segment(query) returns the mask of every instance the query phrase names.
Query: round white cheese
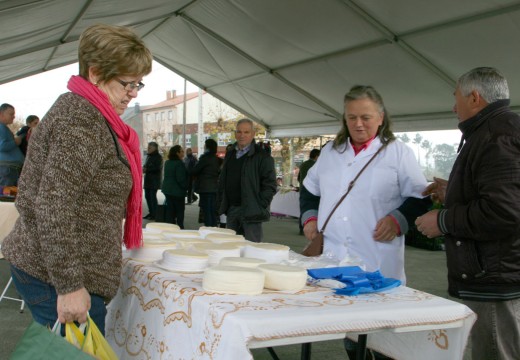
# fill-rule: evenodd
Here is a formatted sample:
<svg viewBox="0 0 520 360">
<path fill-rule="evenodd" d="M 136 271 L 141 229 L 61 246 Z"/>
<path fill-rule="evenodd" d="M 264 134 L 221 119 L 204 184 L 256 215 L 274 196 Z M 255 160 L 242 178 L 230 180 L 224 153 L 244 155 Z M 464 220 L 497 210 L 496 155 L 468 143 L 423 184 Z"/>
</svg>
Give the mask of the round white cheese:
<svg viewBox="0 0 520 360">
<path fill-rule="evenodd" d="M 252 243 L 247 245 L 244 249 L 244 256 L 247 257 L 263 259 L 268 263 L 276 264 L 289 259 L 289 252 L 290 248 L 287 246 L 279 244 L 267 243 Z"/>
<path fill-rule="evenodd" d="M 265 276 L 263 272 L 257 269 L 232 266 L 217 265 L 209 268 L 204 271 L 203 282 L 202 286 L 205 291 L 218 292 L 231 294 L 252 295 L 257 295 L 262 293 L 264 285 L 264 280 Z"/>
<path fill-rule="evenodd" d="M 282 291 L 299 291 L 305 287 L 307 278 L 307 273 L 306 269 L 289 265 L 271 264 L 262 264 L 257 267 L 265 273 L 265 282 L 264 287 L 267 289 Z"/>
<path fill-rule="evenodd" d="M 220 260 L 220 265 L 229 266 L 234 266 L 251 268 L 255 268 L 259 266 L 260 264 L 264 264 L 266 260 L 253 258 L 237 257 L 225 257 Z"/>
</svg>

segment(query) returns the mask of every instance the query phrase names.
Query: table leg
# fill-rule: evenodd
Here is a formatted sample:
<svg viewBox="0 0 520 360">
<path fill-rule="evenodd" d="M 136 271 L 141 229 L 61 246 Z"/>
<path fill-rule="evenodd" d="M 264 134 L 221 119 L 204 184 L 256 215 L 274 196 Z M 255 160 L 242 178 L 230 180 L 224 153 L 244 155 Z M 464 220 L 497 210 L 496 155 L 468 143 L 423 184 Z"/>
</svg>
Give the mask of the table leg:
<svg viewBox="0 0 520 360">
<path fill-rule="evenodd" d="M 272 347 L 267 347 L 267 349 L 273 360 L 280 360 L 276 353 Z"/>
<path fill-rule="evenodd" d="M 311 358 L 311 347 L 312 343 L 303 343 L 301 347 L 301 360 L 310 360 Z"/>
<path fill-rule="evenodd" d="M 359 336 L 358 334 L 357 350 L 356 359 L 359 360 L 365 360 L 366 358 L 366 352 L 367 338 L 367 334 L 360 334 Z"/>
</svg>

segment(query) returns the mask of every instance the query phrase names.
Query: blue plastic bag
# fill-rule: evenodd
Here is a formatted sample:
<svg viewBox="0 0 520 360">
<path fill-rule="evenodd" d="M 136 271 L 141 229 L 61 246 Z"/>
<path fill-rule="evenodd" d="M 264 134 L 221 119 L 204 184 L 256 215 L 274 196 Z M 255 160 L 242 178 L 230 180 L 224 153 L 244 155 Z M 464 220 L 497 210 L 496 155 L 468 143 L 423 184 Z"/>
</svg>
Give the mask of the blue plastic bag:
<svg viewBox="0 0 520 360">
<path fill-rule="evenodd" d="M 400 286 L 401 284 L 400 280 L 383 277 L 379 271 L 371 272 L 367 272 L 356 266 L 352 266 L 348 267 L 323 268 L 317 269 L 309 269 L 307 274 L 316 279 L 331 279 L 339 281 L 346 285 L 344 288 L 333 289 L 335 293 L 341 295 L 355 295 L 379 292 Z"/>
</svg>

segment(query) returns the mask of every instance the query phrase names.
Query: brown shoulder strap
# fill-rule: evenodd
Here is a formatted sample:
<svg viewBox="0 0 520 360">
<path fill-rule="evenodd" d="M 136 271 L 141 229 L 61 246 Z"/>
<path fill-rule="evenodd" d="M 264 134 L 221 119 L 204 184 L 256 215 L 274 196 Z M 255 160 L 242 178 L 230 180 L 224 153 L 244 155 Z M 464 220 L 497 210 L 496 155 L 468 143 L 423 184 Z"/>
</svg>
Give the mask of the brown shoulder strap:
<svg viewBox="0 0 520 360">
<path fill-rule="evenodd" d="M 357 174 L 354 179 L 350 182 L 347 191 L 342 196 L 329 214 L 321 230 L 320 229 L 320 233 L 323 233 L 331 217 L 336 210 L 343 201 L 345 199 L 352 189 L 355 183 L 359 177 L 380 152 L 385 148 L 387 144 L 383 144 L 377 151 L 363 167 Z"/>
</svg>

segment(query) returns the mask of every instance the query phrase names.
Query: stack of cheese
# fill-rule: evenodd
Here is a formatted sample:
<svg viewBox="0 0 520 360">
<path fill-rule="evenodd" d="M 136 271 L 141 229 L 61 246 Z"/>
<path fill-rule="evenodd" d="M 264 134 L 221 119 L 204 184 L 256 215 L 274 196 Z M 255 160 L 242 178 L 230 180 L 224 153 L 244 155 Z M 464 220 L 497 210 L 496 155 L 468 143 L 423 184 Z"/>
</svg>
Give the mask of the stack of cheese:
<svg viewBox="0 0 520 360">
<path fill-rule="evenodd" d="M 209 268 L 205 270 L 203 280 L 203 286 L 204 290 L 214 292 L 220 292 L 230 294 L 253 295 L 257 295 L 262 293 L 264 285 L 265 275 L 261 270 L 254 268 L 249 268 L 234 266 L 218 265 Z"/>
<path fill-rule="evenodd" d="M 160 267 L 170 271 L 179 272 L 200 272 L 207 268 L 208 264 L 209 256 L 204 253 L 192 250 L 182 249 L 176 249 L 174 250 L 167 250 L 163 252 L 162 259 L 155 263 Z"/>
<path fill-rule="evenodd" d="M 210 227 L 202 226 L 198 229 L 200 234 L 203 238 L 205 237 L 209 234 L 220 234 L 235 235 L 236 233 L 235 231 L 231 229 L 215 227 Z"/>
<path fill-rule="evenodd" d="M 193 245 L 193 248 L 198 251 L 206 253 L 209 257 L 209 266 L 218 265 L 221 259 L 227 257 L 236 257 L 240 256 L 240 248 L 235 245 L 224 243 L 225 244 L 205 243 L 198 243 Z"/>
<path fill-rule="evenodd" d="M 257 267 L 265 273 L 265 279 L 264 288 L 272 290 L 283 291 L 298 291 L 304 288 L 307 280 L 307 273 L 306 269 L 290 265 L 272 264 L 262 264 Z"/>
<path fill-rule="evenodd" d="M 257 258 L 265 260 L 268 263 L 276 264 L 289 259 L 289 247 L 284 245 L 277 244 L 271 243 L 251 243 L 245 246 L 243 257 Z"/>
<path fill-rule="evenodd" d="M 153 222 L 151 223 L 146 224 L 146 229 L 155 229 L 161 231 L 161 232 L 166 231 L 179 231 L 180 229 L 179 225 L 169 223 Z"/>
<path fill-rule="evenodd" d="M 216 233 L 210 233 L 205 236 L 205 239 L 209 240 L 216 243 L 236 242 L 243 241 L 247 241 L 244 237 L 243 235 L 224 234 Z"/>
<path fill-rule="evenodd" d="M 164 238 L 161 234 L 151 234 L 147 233 L 143 235 L 143 246 L 140 248 L 128 250 L 123 250 L 123 257 L 136 259 L 148 262 L 155 261 L 161 258 L 164 251 L 167 250 L 176 248 L 176 243 Z"/>
<path fill-rule="evenodd" d="M 262 293 L 263 288 L 280 291 L 298 291 L 305 287 L 307 276 L 307 271 L 302 268 L 287 265 L 271 264 L 266 264 L 264 260 L 251 258 L 238 258 L 228 257 L 222 259 L 220 265 L 209 268 L 205 270 L 203 280 L 203 288 L 207 291 L 227 293 L 231 294 L 254 295 Z"/>
<path fill-rule="evenodd" d="M 194 244 L 201 243 L 212 243 L 208 240 L 206 240 L 201 237 L 198 231 L 194 230 L 181 230 L 173 232 L 165 233 L 163 234 L 171 240 L 177 243 L 178 247 L 188 249 L 192 248 Z"/>
<path fill-rule="evenodd" d="M 265 264 L 265 260 L 253 258 L 239 257 L 226 257 L 221 259 L 220 264 L 221 265 L 230 266 L 234 266 L 252 268 L 257 268 L 260 264 Z"/>
</svg>

